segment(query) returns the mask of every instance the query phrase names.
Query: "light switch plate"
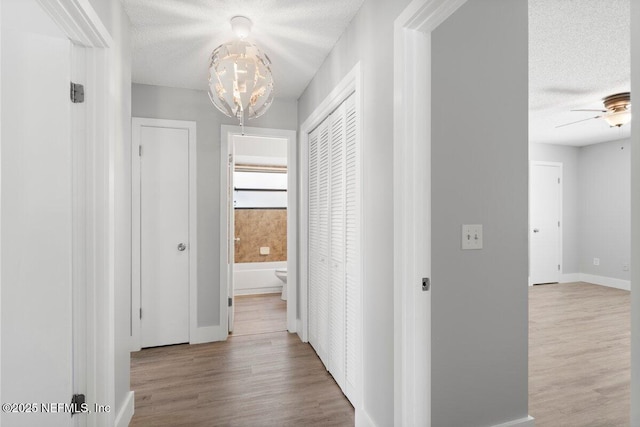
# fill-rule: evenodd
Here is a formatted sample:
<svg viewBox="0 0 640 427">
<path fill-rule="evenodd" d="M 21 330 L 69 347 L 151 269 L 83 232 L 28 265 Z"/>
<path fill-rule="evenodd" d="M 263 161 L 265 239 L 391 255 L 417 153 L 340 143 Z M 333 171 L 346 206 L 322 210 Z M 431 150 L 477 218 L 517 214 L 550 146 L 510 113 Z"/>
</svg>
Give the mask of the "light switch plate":
<svg viewBox="0 0 640 427">
<path fill-rule="evenodd" d="M 462 232 L 461 241 L 463 250 L 478 250 L 483 248 L 483 228 L 482 224 L 466 224 L 462 226 Z"/>
<path fill-rule="evenodd" d="M 269 255 L 270 253 L 270 247 L 260 247 L 260 255 Z"/>
</svg>

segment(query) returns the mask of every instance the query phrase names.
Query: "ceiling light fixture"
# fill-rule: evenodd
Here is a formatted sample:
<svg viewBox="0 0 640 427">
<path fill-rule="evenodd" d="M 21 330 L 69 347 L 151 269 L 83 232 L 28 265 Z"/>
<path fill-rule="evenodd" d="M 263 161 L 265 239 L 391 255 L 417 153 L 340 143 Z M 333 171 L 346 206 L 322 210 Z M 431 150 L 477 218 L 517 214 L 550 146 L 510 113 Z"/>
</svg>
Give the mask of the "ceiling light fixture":
<svg viewBox="0 0 640 427">
<path fill-rule="evenodd" d="M 608 96 L 603 99 L 603 102 L 606 109 L 606 113 L 603 117 L 606 122 L 612 127 L 620 127 L 631 122 L 631 113 L 630 92 L 625 92 Z"/>
<path fill-rule="evenodd" d="M 248 119 L 260 117 L 272 104 L 274 97 L 274 87 L 272 74 L 270 68 L 271 62 L 267 55 L 262 53 L 256 45 L 246 40 L 251 30 L 252 23 L 249 18 L 242 16 L 236 16 L 231 19 L 231 28 L 239 39 L 220 45 L 212 52 L 209 67 L 209 96 L 213 104 L 225 115 L 238 118 L 241 126 L 244 126 L 245 112 Z"/>
</svg>

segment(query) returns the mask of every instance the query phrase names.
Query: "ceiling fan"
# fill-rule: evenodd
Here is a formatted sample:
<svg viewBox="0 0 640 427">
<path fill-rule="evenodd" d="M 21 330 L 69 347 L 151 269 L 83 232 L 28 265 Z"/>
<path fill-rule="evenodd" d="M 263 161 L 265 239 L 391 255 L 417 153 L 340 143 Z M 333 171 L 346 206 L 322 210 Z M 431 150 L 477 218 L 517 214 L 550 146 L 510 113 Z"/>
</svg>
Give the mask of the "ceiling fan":
<svg viewBox="0 0 640 427">
<path fill-rule="evenodd" d="M 582 109 L 570 110 L 573 111 L 583 111 L 604 113 L 593 117 L 555 126 L 559 128 L 590 120 L 603 118 L 611 127 L 620 127 L 630 122 L 631 120 L 631 109 L 630 92 L 624 92 L 607 96 L 602 100 L 604 105 L 605 110 L 599 109 Z"/>
</svg>

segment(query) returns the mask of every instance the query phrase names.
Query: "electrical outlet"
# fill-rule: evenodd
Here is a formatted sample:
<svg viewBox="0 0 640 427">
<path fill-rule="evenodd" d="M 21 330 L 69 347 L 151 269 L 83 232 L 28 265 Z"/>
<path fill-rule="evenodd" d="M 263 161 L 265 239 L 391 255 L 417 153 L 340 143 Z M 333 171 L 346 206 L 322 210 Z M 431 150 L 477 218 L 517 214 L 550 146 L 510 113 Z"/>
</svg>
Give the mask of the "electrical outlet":
<svg viewBox="0 0 640 427">
<path fill-rule="evenodd" d="M 600 259 L 598 258 L 593 258 L 593 265 L 595 266 L 599 266 L 600 264 Z"/>
<path fill-rule="evenodd" d="M 478 250 L 483 248 L 483 226 L 480 224 L 466 224 L 462 226 L 462 232 L 461 241 L 463 250 Z"/>
<path fill-rule="evenodd" d="M 270 247 L 260 247 L 260 255 L 269 255 L 270 253 Z"/>
</svg>

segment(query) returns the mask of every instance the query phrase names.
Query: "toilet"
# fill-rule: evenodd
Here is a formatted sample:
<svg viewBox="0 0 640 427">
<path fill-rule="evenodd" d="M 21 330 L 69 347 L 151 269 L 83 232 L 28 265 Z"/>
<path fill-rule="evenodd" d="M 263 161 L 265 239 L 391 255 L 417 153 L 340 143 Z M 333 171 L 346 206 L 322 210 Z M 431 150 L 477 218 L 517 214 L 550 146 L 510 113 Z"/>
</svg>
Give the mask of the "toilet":
<svg viewBox="0 0 640 427">
<path fill-rule="evenodd" d="M 275 274 L 283 283 L 283 285 L 281 297 L 282 301 L 287 299 L 287 268 L 279 268 L 275 270 Z"/>
</svg>

